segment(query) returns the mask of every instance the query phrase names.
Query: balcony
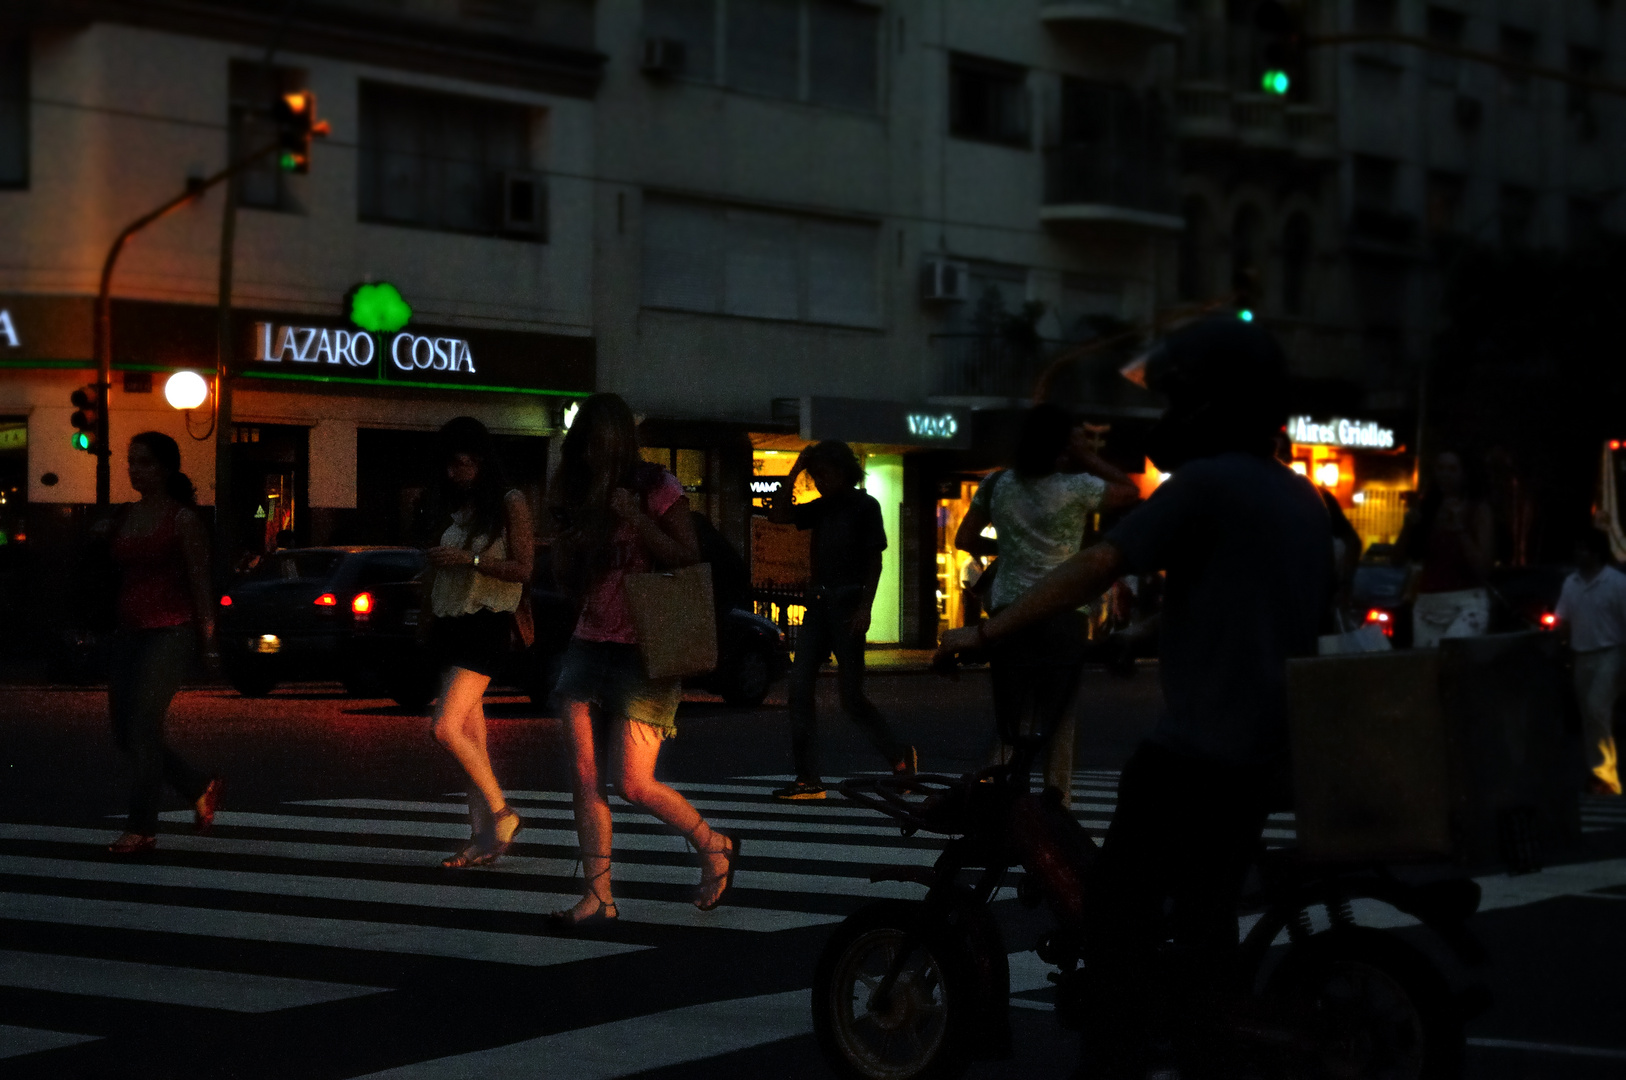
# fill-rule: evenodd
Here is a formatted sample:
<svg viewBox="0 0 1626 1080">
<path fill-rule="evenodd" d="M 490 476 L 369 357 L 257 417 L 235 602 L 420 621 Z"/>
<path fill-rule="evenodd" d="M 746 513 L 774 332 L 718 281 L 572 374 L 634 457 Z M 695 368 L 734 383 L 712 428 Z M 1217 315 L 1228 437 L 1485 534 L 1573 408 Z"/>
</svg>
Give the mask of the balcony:
<svg viewBox="0 0 1626 1080">
<path fill-rule="evenodd" d="M 1238 94 L 1235 98 L 1235 116 L 1238 138 L 1243 147 L 1257 151 L 1286 152 L 1289 148 L 1285 106 L 1279 97 L 1259 94 Z"/>
<path fill-rule="evenodd" d="M 1178 136 L 1184 140 L 1201 141 L 1234 142 L 1237 135 L 1231 91 L 1225 85 L 1214 83 L 1187 83 L 1175 87 L 1176 124 Z"/>
<path fill-rule="evenodd" d="M 1180 20 L 1176 0 L 1050 0 L 1041 7 L 1041 18 L 1048 26 L 1089 31 L 1107 31 L 1140 38 L 1150 43 L 1174 41 L 1184 36 L 1184 28 Z"/>
<path fill-rule="evenodd" d="M 1293 155 L 1308 162 L 1335 163 L 1339 155 L 1337 143 L 1336 118 L 1331 111 L 1317 106 L 1303 105 L 1290 105 L 1285 110 L 1286 131 Z"/>
<path fill-rule="evenodd" d="M 932 397 L 983 399 L 1032 399 L 1039 376 L 1067 346 L 1064 342 L 992 332 L 932 335 L 929 342 L 937 364 Z"/>
<path fill-rule="evenodd" d="M 1075 142 L 1052 148 L 1045 154 L 1045 193 L 1040 215 L 1042 222 L 1060 229 L 1103 225 L 1177 232 L 1183 227 L 1175 207 L 1175 197 L 1171 181 L 1174 170 L 1158 139 L 1145 147 L 1133 147 L 1121 141 L 1105 140 L 1097 142 Z"/>
</svg>

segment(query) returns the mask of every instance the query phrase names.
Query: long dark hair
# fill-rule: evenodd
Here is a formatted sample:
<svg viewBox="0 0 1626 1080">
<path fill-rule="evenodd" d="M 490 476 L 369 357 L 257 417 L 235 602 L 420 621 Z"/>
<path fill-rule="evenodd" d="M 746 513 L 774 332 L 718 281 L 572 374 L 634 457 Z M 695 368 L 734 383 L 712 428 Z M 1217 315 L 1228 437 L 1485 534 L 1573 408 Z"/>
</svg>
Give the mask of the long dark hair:
<svg viewBox="0 0 1626 1080">
<path fill-rule="evenodd" d="M 1035 479 L 1047 476 L 1057 471 L 1057 458 L 1067 450 L 1077 420 L 1071 413 L 1052 403 L 1040 403 L 1029 409 L 1023 419 L 1013 460 L 1013 468 L 1022 478 Z"/>
<path fill-rule="evenodd" d="M 550 486 L 549 507 L 553 538 L 553 565 L 559 585 L 578 598 L 611 566 L 616 555 L 611 542 L 617 520 L 610 507 L 610 493 L 618 487 L 641 493 L 648 483 L 639 450 L 635 416 L 624 400 L 614 393 L 600 393 L 585 399 L 562 443 L 559 467 Z"/>
<path fill-rule="evenodd" d="M 439 500 L 444 514 L 467 505 L 472 514 L 467 530 L 468 540 L 481 535 L 496 537 L 506 525 L 505 499 L 510 487 L 505 470 L 489 430 L 476 418 L 461 416 L 448 421 L 438 432 Z M 453 457 L 460 453 L 466 453 L 477 462 L 478 469 L 473 487 L 466 491 L 454 485 L 445 472 Z"/>
<path fill-rule="evenodd" d="M 1457 458 L 1463 475 L 1462 495 L 1474 508 L 1485 500 L 1485 487 L 1478 460 L 1456 447 L 1447 447 L 1434 453 L 1429 462 L 1429 470 L 1424 474 L 1420 499 L 1414 521 L 1403 533 L 1401 546 L 1406 556 L 1414 561 L 1420 561 L 1426 557 L 1430 540 L 1445 497 L 1433 475 L 1433 471 L 1440 459 L 1448 454 Z"/>
<path fill-rule="evenodd" d="M 131 437 L 131 446 L 139 444 L 149 451 L 164 473 L 163 481 L 166 495 L 185 506 L 196 507 L 196 495 L 195 486 L 187 475 L 181 471 L 181 458 L 179 446 L 172 437 L 157 431 L 144 431 Z"/>
</svg>

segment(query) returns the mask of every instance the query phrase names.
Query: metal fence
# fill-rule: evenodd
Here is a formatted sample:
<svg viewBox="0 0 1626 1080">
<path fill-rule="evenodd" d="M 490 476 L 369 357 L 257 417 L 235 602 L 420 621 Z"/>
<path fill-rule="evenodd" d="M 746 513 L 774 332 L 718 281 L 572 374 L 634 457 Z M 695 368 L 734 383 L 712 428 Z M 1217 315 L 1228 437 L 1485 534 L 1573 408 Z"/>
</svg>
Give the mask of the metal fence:
<svg viewBox="0 0 1626 1080">
<path fill-rule="evenodd" d="M 774 622 L 785 636 L 787 648 L 794 652 L 796 648 L 798 630 L 803 620 L 806 604 L 806 588 L 799 586 L 756 586 L 751 589 L 752 606 L 755 613 Z"/>
</svg>

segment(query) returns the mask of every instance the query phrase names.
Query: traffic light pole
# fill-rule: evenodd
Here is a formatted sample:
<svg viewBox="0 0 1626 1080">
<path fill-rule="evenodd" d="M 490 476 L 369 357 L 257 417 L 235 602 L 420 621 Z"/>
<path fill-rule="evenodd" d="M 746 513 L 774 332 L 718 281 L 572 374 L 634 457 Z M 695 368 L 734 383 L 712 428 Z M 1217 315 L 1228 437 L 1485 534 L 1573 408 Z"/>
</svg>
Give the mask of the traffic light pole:
<svg viewBox="0 0 1626 1080">
<path fill-rule="evenodd" d="M 184 192 L 126 226 L 112 243 L 103 264 L 95 312 L 93 342 L 98 368 L 97 387 L 100 399 L 96 422 L 96 505 L 105 508 L 110 502 L 111 477 L 108 414 L 112 366 L 110 289 L 115 266 L 126 244 L 136 233 L 173 212 L 195 201 L 212 188 L 236 175 L 279 148 L 280 143 L 272 143 L 230 164 L 225 168 L 201 180 L 190 182 Z"/>
</svg>

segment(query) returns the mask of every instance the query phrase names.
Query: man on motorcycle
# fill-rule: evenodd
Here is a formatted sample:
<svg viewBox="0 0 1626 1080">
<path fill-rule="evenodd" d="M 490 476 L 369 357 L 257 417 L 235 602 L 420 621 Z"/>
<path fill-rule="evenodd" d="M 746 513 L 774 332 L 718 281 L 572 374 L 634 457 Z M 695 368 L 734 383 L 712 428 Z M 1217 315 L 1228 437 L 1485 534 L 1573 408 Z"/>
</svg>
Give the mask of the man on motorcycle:
<svg viewBox="0 0 1626 1080">
<path fill-rule="evenodd" d="M 1190 324 L 1123 373 L 1167 398 L 1169 405 L 1151 436 L 1150 460 L 1171 478 L 1097 544 L 1074 556 L 989 621 L 944 634 L 943 653 L 971 650 L 1097 597 L 1123 575 L 1167 571 L 1159 664 L 1166 708 L 1154 732 L 1122 770 L 1116 814 L 1086 885 L 1086 1076 L 1144 1080 L 1160 1038 L 1173 1039 L 1184 1079 L 1228 1074 L 1222 1029 L 1234 996 L 1238 896 L 1268 813 L 1284 799 L 1287 761 L 1286 660 L 1313 654 L 1332 579 L 1329 515 L 1312 485 L 1273 457 L 1273 441 L 1285 423 L 1285 362 L 1273 338 L 1257 327 L 1227 317 Z"/>
</svg>

